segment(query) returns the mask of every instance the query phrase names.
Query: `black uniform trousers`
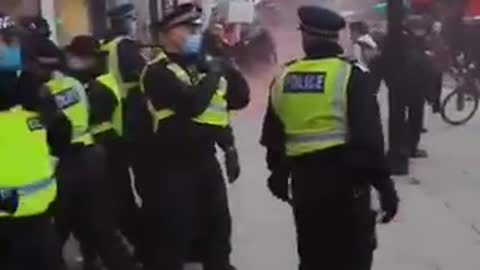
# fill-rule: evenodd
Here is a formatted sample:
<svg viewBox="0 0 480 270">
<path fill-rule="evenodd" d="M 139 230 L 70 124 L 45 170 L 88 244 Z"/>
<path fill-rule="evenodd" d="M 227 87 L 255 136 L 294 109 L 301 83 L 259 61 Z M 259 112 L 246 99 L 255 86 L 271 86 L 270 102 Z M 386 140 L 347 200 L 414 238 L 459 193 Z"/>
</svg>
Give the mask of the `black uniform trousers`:
<svg viewBox="0 0 480 270">
<path fill-rule="evenodd" d="M 374 249 L 376 248 L 375 221 L 375 215 L 370 206 L 370 189 L 368 185 L 360 184 L 361 175 L 354 173 L 338 159 L 328 161 L 314 158 L 309 160 L 299 160 L 294 162 L 292 173 L 292 201 L 297 231 L 298 251 L 300 259 L 300 270 L 332 269 L 337 270 L 371 270 Z"/>
<path fill-rule="evenodd" d="M 385 80 L 388 87 L 388 94 L 389 112 L 388 127 L 389 161 L 392 167 L 403 167 L 408 168 L 408 159 L 410 154 L 409 139 L 409 130 L 407 120 L 407 99 L 404 88 L 398 84 Z"/>
<path fill-rule="evenodd" d="M 222 270 L 231 269 L 229 256 L 231 252 L 230 240 L 231 232 L 231 218 L 228 206 L 226 187 L 220 166 L 215 157 L 211 156 L 196 163 L 164 166 L 161 162 L 149 165 L 150 179 L 138 182 L 138 189 L 143 201 L 142 209 L 144 222 L 145 239 L 148 239 L 147 246 L 149 253 L 145 265 L 147 270 L 161 269 L 166 270 L 183 270 L 183 264 L 187 262 L 190 254 L 194 248 L 194 243 L 203 242 L 203 247 L 199 255 L 206 270 Z"/>
<path fill-rule="evenodd" d="M 424 118 L 425 106 L 426 100 L 424 96 L 420 96 L 416 95 L 409 99 L 407 103 L 406 111 L 406 115 L 408 130 L 408 145 L 409 153 L 412 154 L 417 150 L 420 142 L 423 126 L 424 128 Z"/>
<path fill-rule="evenodd" d="M 71 232 L 80 243 L 86 261 L 91 261 L 98 254 L 107 269 L 116 270 L 130 270 L 136 267 L 130 257 L 115 226 L 114 217 L 112 213 L 112 199 L 108 184 L 105 177 L 105 154 L 102 147 L 92 146 L 80 150 L 76 153 L 61 158 L 57 170 L 57 174 L 59 181 L 59 196 L 57 204 L 57 210 L 59 215 L 56 220 L 58 231 L 63 243 Z"/>
<path fill-rule="evenodd" d="M 33 269 L 40 270 L 62 270 L 61 253 L 51 216 L 43 215 L 13 219 L 0 218 L 0 269 L 11 270 L 29 270 Z"/>
<path fill-rule="evenodd" d="M 106 145 L 107 153 L 107 162 L 108 176 L 111 187 L 114 203 L 114 211 L 117 219 L 117 223 L 120 231 L 135 248 L 139 252 L 141 240 L 139 238 L 139 234 L 140 210 L 136 203 L 132 186 L 132 181 L 130 173 L 130 167 L 129 156 L 125 143 L 119 139 Z"/>
</svg>

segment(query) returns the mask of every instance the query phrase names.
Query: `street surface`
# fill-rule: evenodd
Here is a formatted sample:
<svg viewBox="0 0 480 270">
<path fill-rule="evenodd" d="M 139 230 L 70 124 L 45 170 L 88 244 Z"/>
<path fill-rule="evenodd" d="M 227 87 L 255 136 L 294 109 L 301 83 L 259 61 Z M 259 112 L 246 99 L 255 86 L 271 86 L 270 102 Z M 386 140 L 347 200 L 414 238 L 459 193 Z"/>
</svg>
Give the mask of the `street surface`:
<svg viewBox="0 0 480 270">
<path fill-rule="evenodd" d="M 422 140 L 423 147 L 429 151 L 430 157 L 424 160 L 414 161 L 411 176 L 396 179 L 401 199 L 401 212 L 392 224 L 379 226 L 379 248 L 376 253 L 374 270 L 480 270 L 480 149 L 478 142 L 480 135 L 480 114 L 465 126 L 453 127 L 442 122 L 439 116 L 428 113 L 427 125 L 429 132 Z M 262 119 L 268 93 L 268 87 L 274 71 L 256 72 L 249 75 L 253 93 L 252 104 L 248 110 L 239 114 L 234 122 L 234 126 L 242 162 L 243 173 L 241 179 L 229 189 L 234 225 L 234 243 L 233 261 L 239 270 L 289 270 L 296 269 L 298 263 L 292 214 L 288 205 L 274 199 L 269 193 L 266 187 L 267 172 L 264 161 L 264 151 L 258 144 Z M 298 32 L 291 30 L 276 34 L 278 40 L 281 62 L 294 58 L 300 50 Z M 386 111 L 385 90 L 379 97 L 382 106 L 383 118 L 387 119 Z M 68 251 L 72 260 L 72 247 Z"/>
</svg>

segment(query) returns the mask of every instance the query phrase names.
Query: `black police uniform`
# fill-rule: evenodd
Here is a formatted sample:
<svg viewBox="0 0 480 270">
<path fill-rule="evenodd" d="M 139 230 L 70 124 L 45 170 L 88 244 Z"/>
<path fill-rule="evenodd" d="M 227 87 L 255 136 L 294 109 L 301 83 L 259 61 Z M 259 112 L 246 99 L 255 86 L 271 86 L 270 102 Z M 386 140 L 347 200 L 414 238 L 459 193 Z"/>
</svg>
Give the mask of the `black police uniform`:
<svg viewBox="0 0 480 270">
<path fill-rule="evenodd" d="M 267 148 L 267 162 L 271 175 L 269 179 L 269 187 L 273 194 L 283 200 L 289 200 L 289 180 L 291 176 L 292 194 L 291 203 L 293 207 L 297 231 L 298 250 L 301 270 L 320 269 L 370 269 L 372 262 L 373 252 L 376 247 L 375 226 L 376 220 L 370 204 L 370 187 L 373 186 L 382 193 L 383 205 L 395 208 L 396 197 L 384 155 L 384 143 L 378 105 L 374 91 L 369 86 L 369 79 L 366 73 L 354 65 L 347 89 L 347 97 L 348 141 L 346 145 L 315 152 L 294 158 L 287 158 L 285 154 L 285 135 L 283 125 L 270 104 L 264 120 L 261 144 Z M 330 36 L 345 26 L 345 20 L 335 13 L 318 7 L 302 7 L 299 11 L 303 31 L 320 36 Z M 305 46 L 306 59 L 339 58 L 343 51 L 335 42 L 323 40 L 312 46 Z"/>
<path fill-rule="evenodd" d="M 0 219 L 0 268 L 15 270 L 33 269 L 46 270 L 62 270 L 61 251 L 51 219 L 51 212 L 40 215 L 26 218 L 6 219 Z M 47 130 L 47 137 L 52 155 L 58 155 L 70 146 L 71 128 L 70 122 L 57 108 L 54 100 L 47 90 L 25 73 L 17 80 L 13 73 L 0 72 L 0 86 L 2 90 L 0 94 L 0 110 L 5 111 L 19 104 L 29 111 L 38 112 Z M 12 262 L 11 258 L 15 258 Z"/>
<path fill-rule="evenodd" d="M 80 143 L 74 143 L 70 145 L 56 155 L 59 159 L 56 174 L 58 180 L 58 196 L 54 209 L 58 214 L 55 220 L 61 243 L 65 241 L 71 230 L 75 236 L 83 245 L 96 248 L 106 266 L 112 269 L 121 269 L 130 270 L 135 268 L 133 261 L 128 261 L 128 255 L 114 229 L 113 219 L 108 216 L 112 213 L 109 207 L 111 202 L 108 196 L 108 188 L 99 184 L 105 179 L 105 155 L 102 148 L 98 146 L 86 146 Z M 35 61 L 41 58 L 50 58 L 61 59 L 61 52 L 51 41 L 45 39 L 39 39 L 29 55 Z M 44 68 L 48 70 L 59 69 L 60 61 L 53 66 L 44 66 L 37 62 L 32 65 L 33 68 Z M 36 79 L 34 75 L 30 80 L 35 81 L 43 86 L 48 77 Z"/>
<path fill-rule="evenodd" d="M 137 250 L 139 240 L 135 238 L 138 234 L 139 226 L 138 208 L 136 207 L 133 193 L 131 189 L 118 189 L 117 181 L 130 183 L 128 168 L 128 164 L 124 163 L 120 164 L 117 162 L 127 160 L 117 155 L 124 155 L 125 153 L 122 148 L 122 140 L 115 130 L 111 129 L 94 135 L 95 143 L 102 146 L 106 153 L 106 177 L 97 183 L 98 188 L 103 190 L 104 197 L 102 210 L 107 211 L 102 220 L 111 219 L 109 223 L 113 230 L 119 229 Z M 96 80 L 99 75 L 104 73 L 106 69 L 105 61 L 106 55 L 100 51 L 100 46 L 93 37 L 87 36 L 79 36 L 74 39 L 71 45 L 67 47 L 67 50 L 74 54 L 81 56 L 83 55 L 97 58 L 97 65 L 88 70 L 69 70 L 68 73 L 85 85 L 88 96 L 90 108 L 90 125 L 93 127 L 103 123 L 112 121 L 114 112 L 118 102 L 113 92 L 105 85 Z M 79 243 L 86 265 L 94 265 L 99 255 L 104 257 L 104 254 L 98 250 L 97 246 L 89 246 L 88 243 Z M 119 251 L 122 247 L 120 237 L 116 237 L 114 244 L 118 246 Z M 132 196 L 126 202 L 132 201 L 132 203 L 125 203 L 126 195 Z M 123 247 L 122 255 L 117 255 L 126 257 L 125 247 Z M 130 194 L 121 194 L 123 190 L 130 191 Z M 137 215 L 131 217 L 132 213 Z M 123 180 L 122 177 L 128 177 Z"/>
<path fill-rule="evenodd" d="M 114 197 L 118 205 L 118 209 L 122 209 L 120 213 L 119 221 L 120 228 L 123 233 L 132 244 L 138 248 L 139 239 L 137 222 L 140 218 L 139 210 L 136 204 L 131 185 L 132 180 L 130 175 L 129 168 L 133 169 L 135 175 L 141 175 L 140 169 L 132 163 L 139 163 L 131 159 L 135 147 L 130 144 L 132 131 L 135 127 L 128 124 L 136 121 L 134 120 L 127 122 L 124 118 L 124 134 L 123 138 L 119 138 L 109 149 L 111 160 L 110 164 L 115 164 L 110 171 L 114 186 Z M 120 41 L 118 45 L 118 60 L 120 75 L 125 83 L 136 83 L 140 80 L 140 75 L 146 63 L 145 59 L 141 53 L 141 45 L 135 40 L 127 38 Z M 112 23 L 109 35 L 105 41 L 107 43 L 115 38 L 128 35 L 128 31 L 121 22 L 128 19 L 127 17 L 134 12 L 134 6 L 131 4 L 125 4 L 117 7 L 109 11 L 108 15 Z M 138 87 L 134 87 L 127 97 L 122 100 L 123 104 L 123 111 L 124 117 L 129 110 L 135 110 L 138 105 L 135 98 L 130 96 L 138 93 Z"/>
<path fill-rule="evenodd" d="M 215 148 L 218 138 L 230 134 L 228 129 L 195 123 L 191 119 L 205 111 L 217 87 L 221 74 L 217 71 L 211 71 L 196 85 L 188 86 L 179 80 L 173 72 L 168 69 L 165 62 L 161 61 L 149 67 L 143 81 L 146 95 L 156 109 L 172 108 L 177 114 L 160 122 L 158 130 L 148 144 L 148 160 L 145 161 L 149 177 L 137 180 L 137 188 L 142 198 L 147 233 L 150 245 L 148 249 L 151 253 L 146 263 L 147 269 L 181 269 L 184 262 L 188 261 L 198 231 L 206 229 L 201 235 L 202 248 L 194 251 L 204 265 L 204 269 L 230 269 L 230 252 L 231 218 L 228 206 L 225 182 L 215 154 Z M 162 26 L 174 21 L 179 24 L 198 19 L 200 14 L 190 14 L 196 11 L 187 6 L 181 6 L 162 22 Z M 197 66 L 197 61 L 180 55 L 166 52 L 170 61 L 174 62 L 184 68 Z M 248 94 L 240 94 L 244 99 L 237 103 L 230 100 L 230 107 L 243 108 L 248 104 Z M 229 84 L 227 95 L 231 96 L 246 89 L 235 89 L 246 82 Z M 177 20 L 185 17 L 185 21 Z M 151 121 L 149 129 L 152 130 Z"/>
</svg>

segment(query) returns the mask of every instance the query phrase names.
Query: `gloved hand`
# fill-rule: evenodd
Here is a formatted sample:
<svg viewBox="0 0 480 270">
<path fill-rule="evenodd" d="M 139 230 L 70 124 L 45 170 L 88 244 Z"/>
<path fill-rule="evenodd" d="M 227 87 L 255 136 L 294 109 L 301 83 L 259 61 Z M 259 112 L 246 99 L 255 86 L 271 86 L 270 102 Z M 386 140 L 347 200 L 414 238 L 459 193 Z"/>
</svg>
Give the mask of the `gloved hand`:
<svg viewBox="0 0 480 270">
<path fill-rule="evenodd" d="M 274 196 L 280 200 L 286 202 L 290 202 L 290 190 L 289 175 L 288 173 L 272 172 L 267 181 L 268 181 L 268 187 L 270 191 L 273 195 Z"/>
<path fill-rule="evenodd" d="M 226 63 L 225 62 L 222 58 L 218 57 L 214 57 L 209 55 L 207 55 L 199 62 L 198 67 L 200 72 L 211 73 L 220 73 L 220 74 L 224 72 Z"/>
<path fill-rule="evenodd" d="M 399 200 L 398 195 L 393 183 L 393 179 L 388 179 L 381 187 L 377 189 L 379 193 L 380 205 L 382 212 L 381 222 L 385 224 L 391 222 L 397 214 L 399 205 Z"/>
<path fill-rule="evenodd" d="M 236 147 L 232 147 L 225 151 L 225 165 L 228 179 L 230 183 L 233 183 L 237 181 L 240 175 L 241 171 L 241 170 L 238 153 Z"/>
<path fill-rule="evenodd" d="M 1 191 L 0 194 L 0 212 L 5 212 L 11 215 L 15 214 L 18 208 L 19 204 L 19 195 L 17 191 L 18 190 L 13 190 L 9 191 Z"/>
</svg>

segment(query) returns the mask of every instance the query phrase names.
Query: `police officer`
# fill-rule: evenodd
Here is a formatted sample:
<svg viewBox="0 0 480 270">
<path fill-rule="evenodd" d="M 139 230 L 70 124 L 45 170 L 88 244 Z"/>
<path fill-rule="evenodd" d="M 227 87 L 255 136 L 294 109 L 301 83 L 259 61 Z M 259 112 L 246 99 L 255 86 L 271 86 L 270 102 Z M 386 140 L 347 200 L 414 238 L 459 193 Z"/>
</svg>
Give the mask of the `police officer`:
<svg viewBox="0 0 480 270">
<path fill-rule="evenodd" d="M 154 133 L 147 153 L 150 158 L 148 168 L 151 179 L 137 182 L 137 188 L 143 200 L 143 209 L 150 241 L 148 250 L 152 251 L 146 264 L 147 269 L 181 269 L 192 249 L 192 243 L 201 224 L 206 230 L 200 256 L 205 269 L 231 269 L 229 256 L 231 251 L 230 241 L 231 227 L 231 218 L 227 201 L 226 188 L 221 169 L 215 156 L 215 145 L 220 141 L 230 136 L 228 108 L 226 97 L 227 92 L 234 91 L 235 84 L 227 87 L 226 80 L 222 77 L 223 62 L 215 58 L 205 59 L 201 53 L 202 42 L 201 23 L 201 14 L 197 7 L 191 4 L 185 4 L 179 6 L 154 27 L 159 34 L 163 50 L 145 69 L 141 82 L 152 120 L 151 127 Z"/>
<path fill-rule="evenodd" d="M 118 186 L 117 181 L 130 182 L 129 178 L 128 165 L 123 162 L 119 164 L 118 161 L 124 161 L 125 159 L 117 156 L 125 153 L 120 151 L 122 142 L 123 129 L 122 108 L 120 89 L 112 73 L 106 73 L 106 53 L 101 50 L 100 43 L 90 36 L 77 36 L 72 41 L 70 45 L 66 47 L 67 53 L 67 65 L 68 73 L 78 79 L 86 86 L 90 107 L 90 131 L 94 137 L 97 144 L 101 144 L 105 148 L 107 155 L 107 176 L 106 183 L 111 191 L 114 199 L 114 214 L 117 219 L 116 225 L 124 235 L 133 236 L 139 235 L 131 233 L 142 229 L 138 225 L 138 216 L 128 216 L 138 211 L 136 207 L 133 209 L 126 209 L 122 190 L 118 190 Z M 131 244 L 138 250 L 139 239 L 134 239 L 130 237 Z M 129 224 L 133 227 L 124 227 L 125 224 Z M 126 179 L 120 179 L 126 176 Z"/>
<path fill-rule="evenodd" d="M 108 195 L 108 187 L 102 186 L 102 181 L 105 177 L 105 155 L 102 148 L 95 144 L 92 136 L 89 131 L 89 107 L 85 90 L 79 81 L 60 72 L 63 68 L 63 56 L 60 50 L 52 43 L 46 39 L 38 41 L 35 47 L 34 58 L 30 65 L 32 77 L 39 81 L 43 82 L 55 99 L 57 107 L 61 109 L 72 124 L 72 135 L 71 146 L 65 151 L 58 155 L 59 160 L 57 170 L 57 177 L 62 180 L 59 183 L 59 197 L 57 206 L 59 214 L 56 221 L 63 244 L 69 232 L 73 231 L 74 236 L 85 246 L 94 247 L 108 269 L 124 269 L 128 270 L 135 269 L 133 261 L 129 259 L 127 252 L 114 228 L 114 221 L 111 215 L 111 199 Z"/>
<path fill-rule="evenodd" d="M 2 169 L 0 173 L 0 268 L 15 270 L 37 269 L 42 270 L 61 270 L 60 250 L 56 240 L 56 235 L 47 210 L 57 195 L 57 182 L 54 176 L 54 169 L 50 159 L 50 153 L 61 152 L 70 142 L 70 124 L 62 113 L 57 109 L 53 100 L 44 89 L 37 89 L 36 95 L 27 101 L 21 93 L 22 89 L 18 88 L 16 74 L 22 70 L 23 64 L 21 60 L 22 51 L 11 18 L 0 13 L 0 124 L 2 131 L 0 158 Z"/>
<path fill-rule="evenodd" d="M 118 168 L 114 172 L 112 176 L 115 182 L 114 193 L 116 201 L 120 204 L 118 209 L 122 209 L 120 220 L 120 226 L 122 231 L 126 237 L 132 244 L 136 245 L 138 237 L 138 229 L 135 221 L 138 220 L 139 211 L 133 194 L 130 174 L 128 170 L 135 161 L 130 159 L 135 149 L 130 143 L 132 137 L 131 133 L 135 130 L 138 119 L 131 119 L 131 121 L 127 121 L 125 116 L 128 110 L 137 110 L 142 104 L 141 98 L 138 98 L 138 84 L 141 73 L 145 65 L 145 60 L 141 54 L 139 44 L 135 41 L 137 24 L 134 7 L 132 4 L 125 4 L 114 8 L 108 12 L 110 20 L 110 35 L 104 43 L 102 48 L 108 52 L 107 61 L 107 70 L 110 75 L 114 77 L 122 98 L 122 103 L 116 113 L 122 113 L 122 127 L 117 120 L 117 131 L 121 131 L 122 138 L 118 140 L 116 145 L 113 149 L 114 153 L 110 156 L 115 159 L 115 163 Z M 140 168 L 133 168 L 137 179 L 141 174 Z"/>
<path fill-rule="evenodd" d="M 398 198 L 385 162 L 382 130 L 376 97 L 369 87 L 367 74 L 354 64 L 340 57 L 344 50 L 338 45 L 339 31 L 347 25 L 341 16 L 330 10 L 315 6 L 301 6 L 298 11 L 302 36 L 302 44 L 307 57 L 288 63 L 272 85 L 270 103 L 265 117 L 261 142 L 267 149 L 267 163 L 271 174 L 268 180 L 268 186 L 275 197 L 292 205 L 296 224 L 300 269 L 370 269 L 376 244 L 375 233 L 376 214 L 370 208 L 370 186 L 374 187 L 380 194 L 383 223 L 389 222 L 397 214 Z"/>
<path fill-rule="evenodd" d="M 122 92 L 122 97 L 126 97 L 128 91 L 138 86 L 138 79 L 145 65 L 145 61 L 140 52 L 140 47 L 135 40 L 137 33 L 137 25 L 134 6 L 131 4 L 125 4 L 114 8 L 107 13 L 110 19 L 110 35 L 105 42 L 104 48 L 108 53 L 108 66 L 109 72 L 113 74 L 117 80 Z"/>
</svg>

